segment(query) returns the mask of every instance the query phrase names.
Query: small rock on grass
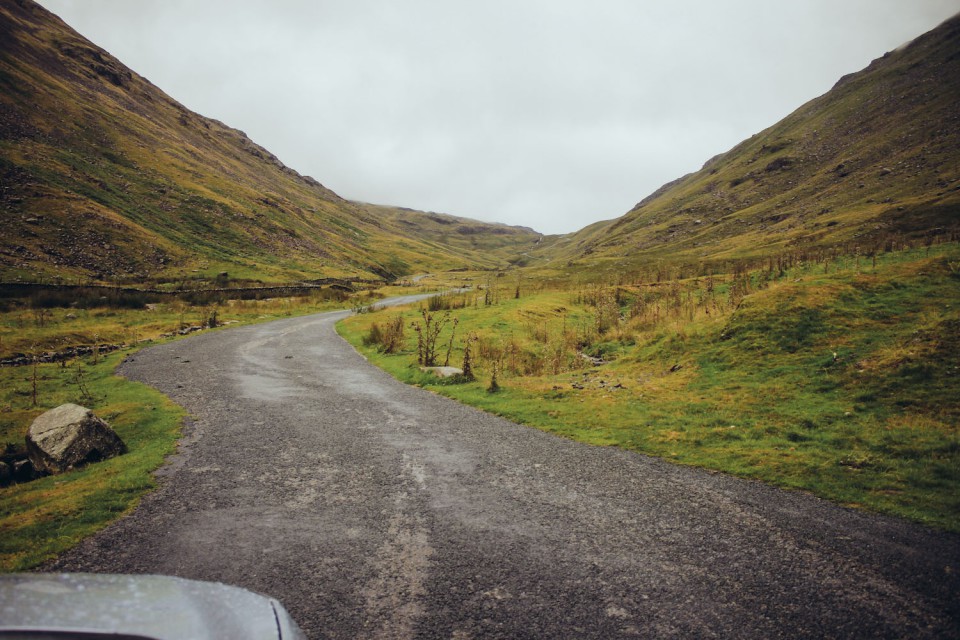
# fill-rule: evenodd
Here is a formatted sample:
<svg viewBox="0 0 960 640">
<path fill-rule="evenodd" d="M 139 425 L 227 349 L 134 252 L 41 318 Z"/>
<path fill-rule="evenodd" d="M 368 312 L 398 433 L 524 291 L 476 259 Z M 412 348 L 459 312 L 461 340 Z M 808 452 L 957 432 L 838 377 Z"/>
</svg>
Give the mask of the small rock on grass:
<svg viewBox="0 0 960 640">
<path fill-rule="evenodd" d="M 421 367 L 421 370 L 431 372 L 440 377 L 444 378 L 463 375 L 463 370 L 457 367 L 443 366 L 437 366 L 433 367 Z"/>
</svg>

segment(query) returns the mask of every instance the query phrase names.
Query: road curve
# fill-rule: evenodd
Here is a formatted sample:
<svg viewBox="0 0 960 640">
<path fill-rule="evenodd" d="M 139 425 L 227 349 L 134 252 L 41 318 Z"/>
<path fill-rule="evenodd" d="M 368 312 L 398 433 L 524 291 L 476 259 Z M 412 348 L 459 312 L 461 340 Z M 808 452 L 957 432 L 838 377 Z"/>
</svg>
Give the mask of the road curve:
<svg viewBox="0 0 960 640">
<path fill-rule="evenodd" d="M 160 471 L 161 485 L 132 513 L 45 568 L 55 570 L 168 574 L 235 584 L 279 598 L 312 638 L 802 638 L 960 637 L 960 537 L 935 532 L 901 521 L 847 510 L 808 496 L 609 448 L 587 446 L 520 426 L 398 382 L 369 364 L 334 333 L 333 325 L 345 313 L 330 313 L 210 333 L 144 350 L 124 363 L 120 373 L 166 392 L 192 414 L 178 454 Z"/>
</svg>

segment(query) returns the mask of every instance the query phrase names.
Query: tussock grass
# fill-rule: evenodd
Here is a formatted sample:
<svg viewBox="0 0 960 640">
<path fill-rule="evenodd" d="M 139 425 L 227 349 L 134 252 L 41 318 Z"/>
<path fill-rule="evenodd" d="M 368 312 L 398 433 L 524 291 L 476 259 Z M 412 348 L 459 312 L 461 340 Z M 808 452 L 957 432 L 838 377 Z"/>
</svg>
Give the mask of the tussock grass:
<svg viewBox="0 0 960 640">
<path fill-rule="evenodd" d="M 416 351 L 410 341 L 393 356 L 363 348 L 361 339 L 378 315 L 355 317 L 342 322 L 339 330 L 372 361 L 401 379 L 511 419 L 587 443 L 616 446 L 816 494 L 842 504 L 893 514 L 951 530 L 960 530 L 960 314 L 959 246 L 951 244 L 882 255 L 875 262 L 837 256 L 825 270 L 822 264 L 795 265 L 783 271 L 739 273 L 671 281 L 650 285 L 568 285 L 565 289 L 529 287 L 529 294 L 485 306 L 482 291 L 472 291 L 473 303 L 451 312 L 459 319 L 459 336 L 472 336 L 477 345 L 472 365 L 477 382 L 456 384 L 436 379 L 411 365 Z M 498 393 L 487 392 L 494 369 L 497 373 Z M 451 364 L 458 365 L 456 348 Z"/>
<path fill-rule="evenodd" d="M 292 298 L 276 298 L 260 300 L 229 300 L 207 304 L 191 304 L 178 300 L 154 304 L 141 308 L 98 306 L 87 308 L 58 307 L 52 308 L 36 308 L 28 301 L 7 301 L 9 309 L 0 313 L 0 359 L 16 354 L 37 355 L 70 347 L 112 344 L 134 345 L 159 339 L 165 334 L 174 333 L 188 326 L 208 326 L 211 315 L 216 314 L 218 324 L 249 323 L 293 315 L 345 308 L 357 302 L 368 303 L 377 299 L 381 293 L 364 292 L 342 300 L 328 296 L 326 290 L 318 290 L 315 295 Z"/>
</svg>

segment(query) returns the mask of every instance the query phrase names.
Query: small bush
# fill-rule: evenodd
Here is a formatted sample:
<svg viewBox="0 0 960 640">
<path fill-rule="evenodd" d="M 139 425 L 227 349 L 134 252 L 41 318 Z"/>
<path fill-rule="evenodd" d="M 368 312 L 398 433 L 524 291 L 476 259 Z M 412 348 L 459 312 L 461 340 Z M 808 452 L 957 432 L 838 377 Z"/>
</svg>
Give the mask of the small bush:
<svg viewBox="0 0 960 640">
<path fill-rule="evenodd" d="M 390 354 L 396 353 L 403 346 L 404 332 L 404 320 L 402 316 L 398 315 L 387 323 L 386 327 L 382 327 L 377 323 L 372 324 L 367 335 L 363 337 L 362 341 L 365 346 L 375 346 L 380 352 Z"/>
<path fill-rule="evenodd" d="M 437 351 L 437 340 L 442 329 L 451 320 L 449 310 L 442 316 L 436 317 L 425 309 L 421 308 L 420 312 L 423 322 L 418 321 L 412 322 L 412 327 L 417 334 L 417 343 L 418 363 L 423 366 L 430 367 L 436 365 Z"/>
<path fill-rule="evenodd" d="M 389 322 L 383 336 L 381 344 L 383 352 L 389 354 L 396 353 L 402 346 L 404 338 L 404 317 L 398 314 L 394 319 Z"/>
<path fill-rule="evenodd" d="M 466 294 L 443 294 L 441 295 L 433 296 L 427 300 L 428 311 L 433 312 L 467 308 L 469 300 Z"/>
<path fill-rule="evenodd" d="M 371 325 L 367 335 L 362 338 L 363 346 L 378 346 L 383 344 L 383 331 L 378 323 L 375 322 Z"/>
</svg>

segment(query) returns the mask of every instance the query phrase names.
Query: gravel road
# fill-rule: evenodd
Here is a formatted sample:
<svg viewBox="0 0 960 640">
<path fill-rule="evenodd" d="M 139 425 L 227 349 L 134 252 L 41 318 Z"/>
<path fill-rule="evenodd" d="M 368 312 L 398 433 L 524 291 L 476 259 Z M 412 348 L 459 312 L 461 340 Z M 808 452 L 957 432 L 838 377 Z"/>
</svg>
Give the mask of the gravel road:
<svg viewBox="0 0 960 640">
<path fill-rule="evenodd" d="M 586 446 L 523 427 L 398 382 L 372 366 L 336 335 L 333 326 L 345 313 L 331 313 L 209 333 L 141 351 L 121 367 L 125 376 L 151 384 L 188 409 L 192 416 L 178 454 L 161 471 L 162 485 L 131 514 L 46 567 L 55 570 L 168 574 L 235 584 L 279 598 L 312 638 L 809 638 L 960 637 L 960 536 L 938 533 L 900 521 L 843 509 L 817 499 L 610 448 Z"/>
</svg>

